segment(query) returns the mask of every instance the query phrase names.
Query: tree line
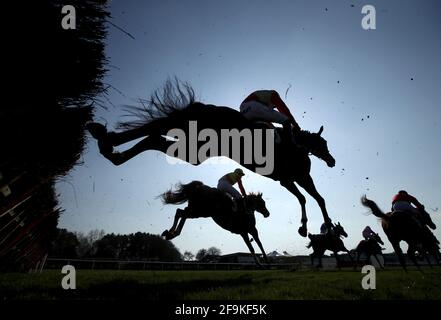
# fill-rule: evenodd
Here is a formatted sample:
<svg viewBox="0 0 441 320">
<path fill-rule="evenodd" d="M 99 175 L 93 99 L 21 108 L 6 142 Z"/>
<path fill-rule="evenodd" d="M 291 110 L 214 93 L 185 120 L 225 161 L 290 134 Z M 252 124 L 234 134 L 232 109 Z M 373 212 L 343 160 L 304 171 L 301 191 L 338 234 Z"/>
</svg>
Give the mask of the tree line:
<svg viewBox="0 0 441 320">
<path fill-rule="evenodd" d="M 191 261 L 195 259 L 200 261 L 207 257 L 220 255 L 221 251 L 215 247 L 211 247 L 207 249 L 200 249 L 195 255 L 189 251 L 185 251 L 182 255 L 172 242 L 164 240 L 161 236 L 147 233 L 139 232 L 124 235 L 111 233 L 107 234 L 102 230 L 95 229 L 85 234 L 81 232 L 72 232 L 65 229 L 58 229 L 56 238 L 51 248 L 49 256 L 55 258 L 89 258 L 143 261 Z"/>
</svg>

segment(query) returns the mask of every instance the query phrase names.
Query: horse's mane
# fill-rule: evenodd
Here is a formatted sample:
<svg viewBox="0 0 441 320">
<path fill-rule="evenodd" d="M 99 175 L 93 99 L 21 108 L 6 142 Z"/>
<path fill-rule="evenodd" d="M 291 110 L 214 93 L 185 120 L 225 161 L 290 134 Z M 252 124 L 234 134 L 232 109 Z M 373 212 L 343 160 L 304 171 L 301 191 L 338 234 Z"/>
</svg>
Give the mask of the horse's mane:
<svg viewBox="0 0 441 320">
<path fill-rule="evenodd" d="M 299 137 L 299 139 L 301 139 L 305 142 L 306 142 L 310 143 L 312 140 L 317 138 L 317 134 L 313 132 L 311 132 L 307 130 L 301 130 L 298 135 Z"/>
<path fill-rule="evenodd" d="M 131 129 L 139 127 L 153 120 L 165 117 L 176 111 L 182 110 L 182 109 L 195 102 L 195 94 L 193 89 L 189 83 L 180 81 L 176 76 L 173 80 L 168 78 L 162 88 L 155 90 L 149 99 L 139 99 L 140 106 L 126 106 L 125 111 L 128 113 L 124 116 L 135 118 L 131 120 L 118 123 L 118 128 L 123 129 Z"/>
<path fill-rule="evenodd" d="M 256 192 L 258 193 L 252 192 L 251 192 L 247 195 L 250 196 L 254 196 L 258 197 L 262 196 L 262 192 Z"/>
</svg>

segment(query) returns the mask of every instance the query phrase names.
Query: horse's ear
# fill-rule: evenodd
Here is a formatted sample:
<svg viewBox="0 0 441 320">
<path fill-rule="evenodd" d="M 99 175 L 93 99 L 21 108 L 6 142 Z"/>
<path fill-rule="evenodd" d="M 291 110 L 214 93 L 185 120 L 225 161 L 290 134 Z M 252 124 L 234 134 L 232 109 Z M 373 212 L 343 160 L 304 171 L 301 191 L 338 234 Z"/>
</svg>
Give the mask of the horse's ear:
<svg viewBox="0 0 441 320">
<path fill-rule="evenodd" d="M 324 128 L 323 129 L 323 125 L 322 125 L 317 133 L 318 135 L 322 135 L 320 134 L 322 133 Z"/>
<path fill-rule="evenodd" d="M 263 193 L 261 192 L 259 192 L 258 195 L 258 197 L 262 198 Z"/>
<path fill-rule="evenodd" d="M 341 226 L 340 222 L 338 222 L 337 225 Z"/>
</svg>

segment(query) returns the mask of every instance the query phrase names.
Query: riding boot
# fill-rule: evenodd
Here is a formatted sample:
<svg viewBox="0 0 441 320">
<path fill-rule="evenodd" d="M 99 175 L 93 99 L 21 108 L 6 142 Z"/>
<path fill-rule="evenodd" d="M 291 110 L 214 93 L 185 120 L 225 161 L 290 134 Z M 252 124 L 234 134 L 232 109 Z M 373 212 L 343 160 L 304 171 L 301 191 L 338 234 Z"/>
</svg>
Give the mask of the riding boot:
<svg viewBox="0 0 441 320">
<path fill-rule="evenodd" d="M 234 212 L 238 212 L 238 201 L 233 199 L 232 200 L 232 211 Z"/>
<path fill-rule="evenodd" d="M 282 123 L 283 127 L 282 134 L 283 135 L 282 142 L 288 147 L 295 145 L 294 136 L 293 138 L 291 123 L 288 121 L 284 121 L 286 122 Z"/>
</svg>

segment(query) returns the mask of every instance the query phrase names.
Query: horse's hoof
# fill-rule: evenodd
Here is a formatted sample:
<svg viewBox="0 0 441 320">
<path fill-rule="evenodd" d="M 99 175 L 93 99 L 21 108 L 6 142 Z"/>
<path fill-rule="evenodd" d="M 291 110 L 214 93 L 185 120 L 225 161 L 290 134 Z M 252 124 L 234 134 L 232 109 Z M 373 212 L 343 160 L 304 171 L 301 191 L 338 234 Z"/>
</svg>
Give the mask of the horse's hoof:
<svg viewBox="0 0 441 320">
<path fill-rule="evenodd" d="M 109 143 L 105 137 L 98 140 L 98 147 L 101 154 L 106 157 L 111 157 L 113 153 L 113 146 Z"/>
<path fill-rule="evenodd" d="M 163 237 L 167 240 L 169 240 L 171 237 L 171 233 L 167 230 L 166 230 L 160 235 Z"/>
<path fill-rule="evenodd" d="M 117 152 L 111 152 L 113 153 L 106 154 L 102 153 L 104 157 L 108 159 L 108 160 L 112 162 L 112 164 L 116 165 L 117 166 L 122 164 L 123 163 L 124 163 L 121 153 Z"/>
<path fill-rule="evenodd" d="M 298 233 L 303 237 L 307 237 L 307 228 L 303 226 L 301 226 L 300 228 L 299 226 Z"/>
<path fill-rule="evenodd" d="M 107 133 L 106 127 L 104 125 L 97 123 L 93 122 L 89 122 L 91 123 L 86 124 L 86 129 L 89 131 L 93 138 L 97 139 L 98 140 L 102 139 Z"/>
</svg>

